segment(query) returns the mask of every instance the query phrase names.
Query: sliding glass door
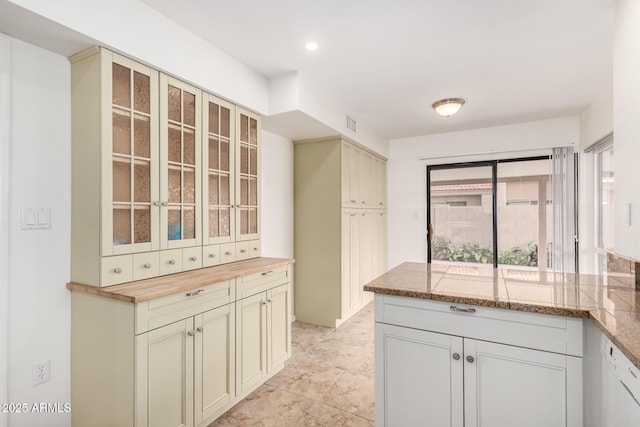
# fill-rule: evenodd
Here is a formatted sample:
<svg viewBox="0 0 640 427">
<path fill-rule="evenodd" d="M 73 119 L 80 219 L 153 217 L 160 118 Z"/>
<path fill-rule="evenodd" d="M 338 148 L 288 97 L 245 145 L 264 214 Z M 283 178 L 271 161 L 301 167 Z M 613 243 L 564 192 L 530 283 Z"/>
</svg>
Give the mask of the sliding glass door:
<svg viewBox="0 0 640 427">
<path fill-rule="evenodd" d="M 427 186 L 428 262 L 439 263 L 465 263 L 544 270 L 551 269 L 551 252 L 553 236 L 552 181 L 551 158 L 546 156 L 530 158 L 431 166 L 427 166 Z"/>
</svg>

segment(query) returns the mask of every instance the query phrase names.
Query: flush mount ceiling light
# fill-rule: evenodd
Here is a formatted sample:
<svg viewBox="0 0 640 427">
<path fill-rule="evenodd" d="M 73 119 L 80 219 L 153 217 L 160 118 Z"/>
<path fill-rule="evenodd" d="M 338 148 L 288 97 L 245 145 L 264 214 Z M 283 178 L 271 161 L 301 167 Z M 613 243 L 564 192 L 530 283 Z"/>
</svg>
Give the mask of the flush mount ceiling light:
<svg viewBox="0 0 640 427">
<path fill-rule="evenodd" d="M 446 99 L 440 100 L 432 104 L 432 106 L 436 112 L 438 114 L 444 117 L 449 117 L 457 113 L 461 109 L 465 102 L 465 100 L 461 98 L 448 98 Z"/>
<path fill-rule="evenodd" d="M 319 46 L 316 42 L 312 41 L 305 43 L 305 49 L 309 51 L 314 51 L 318 49 L 319 47 Z"/>
</svg>

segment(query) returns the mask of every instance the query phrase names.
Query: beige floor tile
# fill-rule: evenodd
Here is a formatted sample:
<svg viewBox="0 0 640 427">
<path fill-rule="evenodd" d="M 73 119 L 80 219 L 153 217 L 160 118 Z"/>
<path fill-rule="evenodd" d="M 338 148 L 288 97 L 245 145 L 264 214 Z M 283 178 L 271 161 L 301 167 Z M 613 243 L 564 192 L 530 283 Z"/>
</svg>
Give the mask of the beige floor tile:
<svg viewBox="0 0 640 427">
<path fill-rule="evenodd" d="M 300 421 L 300 426 L 337 427 L 370 427 L 374 426 L 374 422 L 338 409 L 320 404 L 314 404 Z"/>
<path fill-rule="evenodd" d="M 357 375 L 346 372 L 335 383 L 320 400 L 322 404 L 336 408 L 370 420 L 374 420 L 374 379 L 370 377 L 361 375 Z"/>
</svg>

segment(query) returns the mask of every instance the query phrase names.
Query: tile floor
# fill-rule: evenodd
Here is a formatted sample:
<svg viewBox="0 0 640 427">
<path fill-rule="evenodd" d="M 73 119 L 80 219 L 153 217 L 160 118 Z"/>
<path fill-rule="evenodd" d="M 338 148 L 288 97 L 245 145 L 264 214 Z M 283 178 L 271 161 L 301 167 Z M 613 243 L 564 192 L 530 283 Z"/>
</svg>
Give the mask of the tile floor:
<svg viewBox="0 0 640 427">
<path fill-rule="evenodd" d="M 213 423 L 208 427 L 230 426 L 374 426 L 374 335 L 373 304 L 370 304 L 338 328 L 334 329 L 296 322 L 292 326 L 292 357 L 288 360 L 284 369 Z"/>
</svg>

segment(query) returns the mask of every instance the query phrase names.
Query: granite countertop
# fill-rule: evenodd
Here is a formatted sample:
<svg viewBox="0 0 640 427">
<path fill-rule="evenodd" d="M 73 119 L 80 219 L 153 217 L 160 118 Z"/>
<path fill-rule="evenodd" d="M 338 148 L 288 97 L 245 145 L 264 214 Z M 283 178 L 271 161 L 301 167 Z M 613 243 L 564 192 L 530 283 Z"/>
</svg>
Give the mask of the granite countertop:
<svg viewBox="0 0 640 427">
<path fill-rule="evenodd" d="M 640 292 L 635 290 L 635 282 L 627 277 L 603 276 L 546 272 L 503 268 L 497 269 L 486 267 L 417 263 L 403 263 L 365 285 L 363 290 L 377 293 L 523 311 L 591 319 L 620 349 L 636 367 L 640 368 Z"/>
</svg>

